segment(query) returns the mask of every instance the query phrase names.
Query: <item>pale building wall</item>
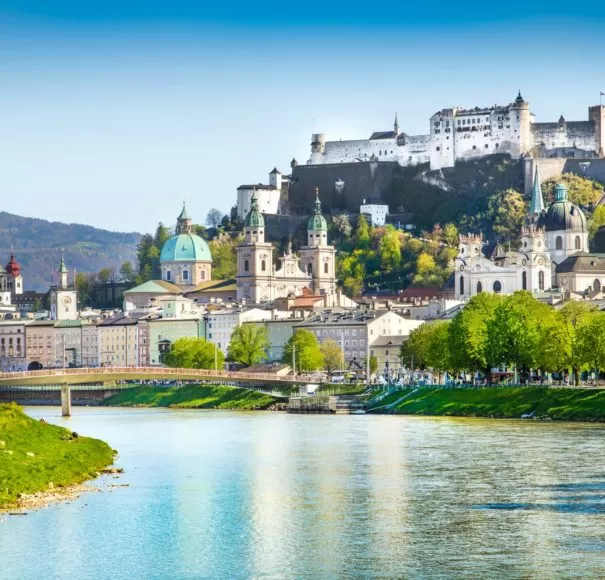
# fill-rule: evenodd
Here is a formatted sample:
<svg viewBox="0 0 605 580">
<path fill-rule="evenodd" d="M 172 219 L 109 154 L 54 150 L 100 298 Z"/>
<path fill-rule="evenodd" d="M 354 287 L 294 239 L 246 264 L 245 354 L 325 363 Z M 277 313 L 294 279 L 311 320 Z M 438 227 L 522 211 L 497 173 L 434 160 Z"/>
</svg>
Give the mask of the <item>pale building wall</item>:
<svg viewBox="0 0 605 580">
<path fill-rule="evenodd" d="M 25 327 L 24 323 L 7 322 L 3 321 L 0 324 L 0 366 L 3 371 L 10 371 L 27 370 L 28 362 L 27 357 Z"/>
<path fill-rule="evenodd" d="M 26 344 L 28 363 L 37 362 L 41 364 L 43 368 L 52 368 L 56 366 L 55 343 L 55 332 L 54 323 L 41 325 L 35 323 L 26 326 L 25 332 L 26 336 Z"/>
<path fill-rule="evenodd" d="M 386 221 L 386 217 L 389 213 L 389 206 L 382 204 L 361 204 L 360 207 L 360 214 L 366 214 L 370 216 L 371 225 L 376 226 L 381 226 L 385 225 Z"/>
<path fill-rule="evenodd" d="M 279 214 L 279 204 L 281 193 L 281 178 L 280 180 L 280 187 L 263 188 L 259 186 L 243 189 L 238 187 L 237 194 L 237 217 L 244 220 L 250 210 L 251 200 L 254 194 L 256 196 L 259 209 L 261 213 L 270 214 Z"/>
<path fill-rule="evenodd" d="M 546 234 L 546 241 L 552 261 L 556 264 L 559 264 L 569 256 L 576 253 L 589 251 L 588 242 L 588 232 L 547 231 Z M 556 248 L 560 245 L 560 249 Z M 557 243 L 559 239 L 560 244 Z"/>
<path fill-rule="evenodd" d="M 162 341 L 168 341 L 172 344 L 177 340 L 181 338 L 205 338 L 205 323 L 203 319 L 195 318 L 164 318 L 160 319 L 147 321 L 148 328 L 149 344 L 149 364 L 154 365 L 160 364 L 160 350 L 159 346 Z"/>
<path fill-rule="evenodd" d="M 137 324 L 131 324 L 127 325 L 110 325 L 106 326 L 98 325 L 99 362 L 101 366 L 138 366 L 139 358 L 138 331 Z"/>
<path fill-rule="evenodd" d="M 272 315 L 270 311 L 257 308 L 253 308 L 245 311 L 237 311 L 227 310 L 209 313 L 206 333 L 208 342 L 215 344 L 226 356 L 233 331 L 244 322 L 260 322 L 271 319 Z"/>
</svg>

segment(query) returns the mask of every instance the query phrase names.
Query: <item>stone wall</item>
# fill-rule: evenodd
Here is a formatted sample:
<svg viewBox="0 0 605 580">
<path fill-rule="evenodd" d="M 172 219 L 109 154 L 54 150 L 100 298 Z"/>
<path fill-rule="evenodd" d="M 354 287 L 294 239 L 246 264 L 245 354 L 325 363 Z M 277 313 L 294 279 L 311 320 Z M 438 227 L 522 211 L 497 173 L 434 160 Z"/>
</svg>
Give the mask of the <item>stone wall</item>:
<svg viewBox="0 0 605 580">
<path fill-rule="evenodd" d="M 526 157 L 523 161 L 525 192 L 526 196 L 531 193 L 536 165 L 538 167 L 540 179 L 542 183 L 563 173 L 571 173 L 597 181 L 605 184 L 605 159 L 585 159 L 545 158 L 535 159 Z"/>
</svg>

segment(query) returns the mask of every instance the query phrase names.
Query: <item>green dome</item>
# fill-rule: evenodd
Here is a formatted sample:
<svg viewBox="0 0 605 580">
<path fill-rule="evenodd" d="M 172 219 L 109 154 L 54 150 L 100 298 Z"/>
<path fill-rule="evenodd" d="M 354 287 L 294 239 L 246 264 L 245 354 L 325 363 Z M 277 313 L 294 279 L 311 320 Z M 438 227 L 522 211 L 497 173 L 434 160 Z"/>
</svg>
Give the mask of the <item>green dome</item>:
<svg viewBox="0 0 605 580">
<path fill-rule="evenodd" d="M 256 196 L 254 195 L 252 196 L 250 210 L 247 215 L 245 221 L 245 227 L 255 227 L 259 228 L 265 226 L 263 214 L 259 210 Z"/>
<path fill-rule="evenodd" d="M 543 227 L 547 231 L 558 231 L 587 232 L 587 223 L 585 215 L 581 209 L 567 199 L 567 188 L 562 184 L 557 184 L 555 190 L 555 202 L 551 204 L 547 211 L 543 213 L 538 223 L 539 227 Z"/>
<path fill-rule="evenodd" d="M 321 203 L 319 197 L 318 189 L 316 189 L 316 197 L 314 215 L 312 215 L 308 222 L 308 230 L 319 231 L 327 231 L 327 223 L 325 219 L 321 213 Z"/>
<path fill-rule="evenodd" d="M 193 234 L 179 234 L 167 240 L 162 248 L 160 256 L 160 262 L 184 261 L 182 262 L 201 261 L 212 262 L 212 256 L 207 242 L 197 235 Z"/>
</svg>

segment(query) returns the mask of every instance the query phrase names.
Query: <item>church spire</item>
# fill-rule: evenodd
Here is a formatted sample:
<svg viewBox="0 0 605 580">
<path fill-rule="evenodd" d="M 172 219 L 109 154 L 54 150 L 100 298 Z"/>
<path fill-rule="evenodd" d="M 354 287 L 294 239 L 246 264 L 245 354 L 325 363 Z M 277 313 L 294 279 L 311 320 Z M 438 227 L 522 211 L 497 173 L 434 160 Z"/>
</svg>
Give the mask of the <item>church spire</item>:
<svg viewBox="0 0 605 580">
<path fill-rule="evenodd" d="M 177 235 L 184 234 L 189 234 L 193 233 L 193 227 L 192 220 L 189 216 L 186 209 L 186 204 L 183 200 L 183 206 L 182 210 L 177 219 L 177 224 L 176 231 Z"/>
<path fill-rule="evenodd" d="M 536 167 L 532 192 L 531 204 L 530 207 L 529 212 L 531 216 L 536 216 L 540 215 L 545 208 L 542 193 L 539 175 L 538 167 Z"/>
<path fill-rule="evenodd" d="M 58 270 L 59 276 L 59 287 L 63 289 L 67 288 L 68 284 L 68 270 L 65 263 L 64 256 L 64 251 L 62 248 L 61 253 L 61 258 Z"/>
<path fill-rule="evenodd" d="M 396 112 L 395 116 L 394 125 L 394 130 L 395 136 L 398 136 L 399 134 L 399 130 L 398 117 Z"/>
</svg>

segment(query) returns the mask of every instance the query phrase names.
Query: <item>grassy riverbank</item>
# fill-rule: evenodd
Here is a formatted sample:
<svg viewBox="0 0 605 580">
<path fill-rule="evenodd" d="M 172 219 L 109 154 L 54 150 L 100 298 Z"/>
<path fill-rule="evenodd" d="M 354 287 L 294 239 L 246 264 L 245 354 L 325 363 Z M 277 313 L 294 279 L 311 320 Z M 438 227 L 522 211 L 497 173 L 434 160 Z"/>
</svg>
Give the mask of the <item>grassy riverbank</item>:
<svg viewBox="0 0 605 580">
<path fill-rule="evenodd" d="M 93 438 L 75 436 L 67 429 L 34 420 L 23 413 L 20 407 L 14 404 L 0 404 L 0 507 L 6 507 L 17 503 L 20 494 L 31 494 L 76 484 L 95 477 L 101 469 L 113 463 L 114 451 L 105 443 Z"/>
<path fill-rule="evenodd" d="M 391 409 L 383 408 L 376 411 L 389 413 L 431 415 L 493 417 L 504 418 L 519 418 L 525 414 L 531 414 L 538 418 L 549 418 L 557 420 L 586 421 L 605 421 L 605 390 L 593 389 L 527 387 L 510 388 L 423 388 L 410 395 Z M 380 401 L 376 406 L 384 406 L 394 403 L 405 395 L 405 391 L 399 391 Z"/>
<path fill-rule="evenodd" d="M 185 408 L 226 409 L 242 410 L 265 409 L 276 403 L 283 402 L 285 400 L 255 391 L 232 387 L 208 385 L 189 385 L 180 387 L 156 387 L 142 386 L 125 389 L 121 392 L 104 400 L 102 406 L 109 406 L 166 407 Z"/>
</svg>

